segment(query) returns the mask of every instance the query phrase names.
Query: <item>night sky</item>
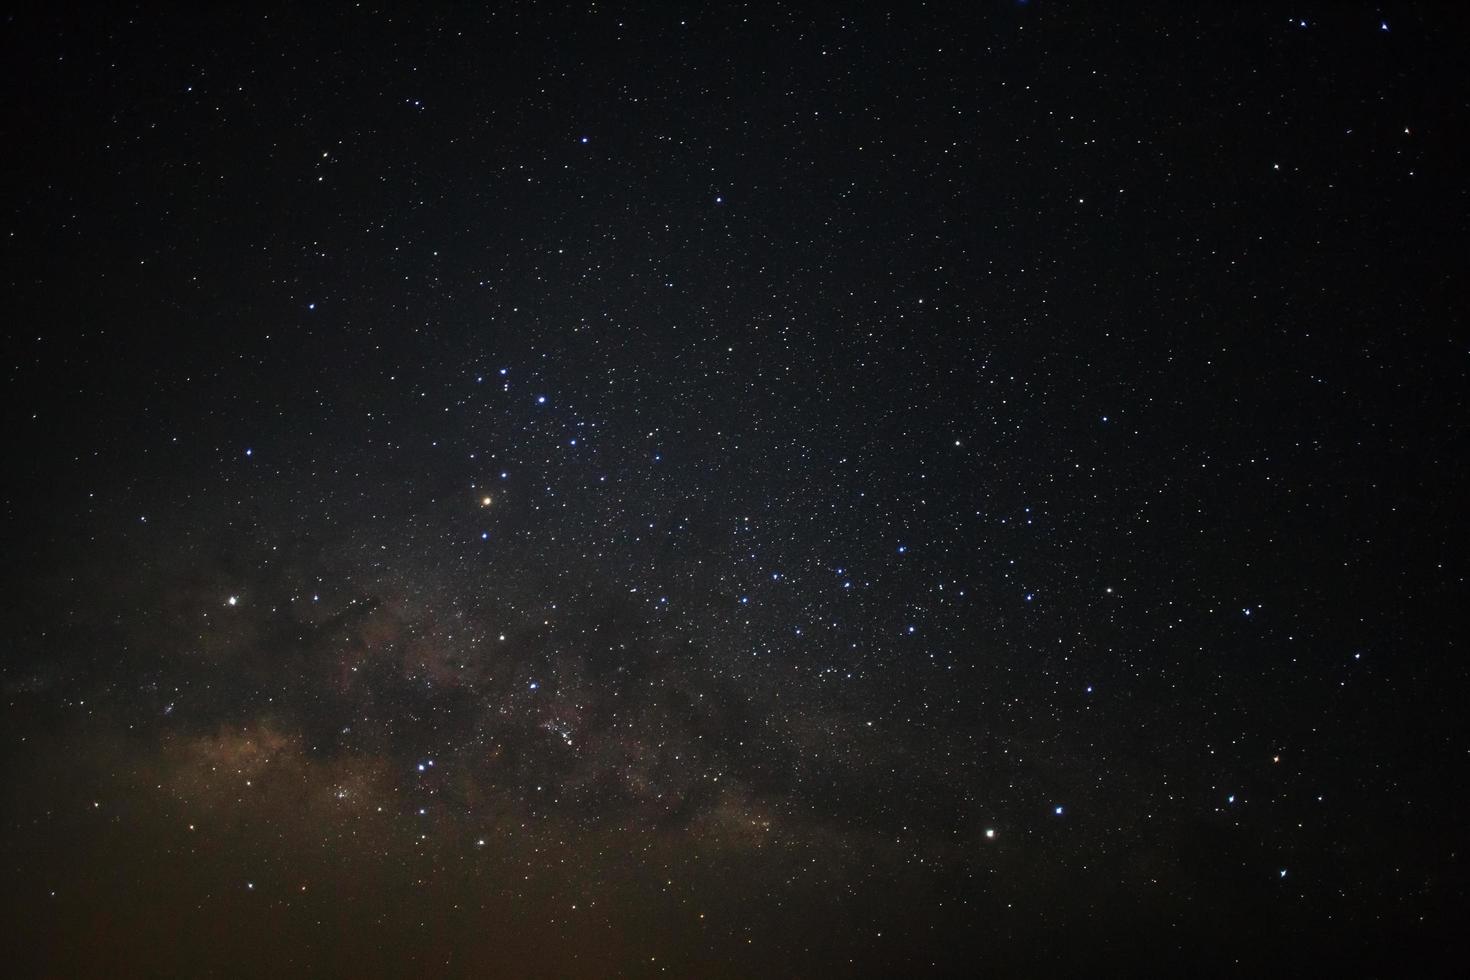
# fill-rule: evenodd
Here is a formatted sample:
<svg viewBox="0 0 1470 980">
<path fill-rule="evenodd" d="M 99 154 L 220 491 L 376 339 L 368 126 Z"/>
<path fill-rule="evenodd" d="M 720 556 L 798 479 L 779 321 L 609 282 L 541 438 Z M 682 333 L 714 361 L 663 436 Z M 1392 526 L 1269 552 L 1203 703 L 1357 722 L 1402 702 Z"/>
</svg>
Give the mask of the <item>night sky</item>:
<svg viewBox="0 0 1470 980">
<path fill-rule="evenodd" d="M 0 953 L 11 976 L 600 977 L 1234 975 L 1302 968 L 1388 976 L 1464 966 L 1470 761 L 1465 630 L 1470 460 L 1466 27 L 1451 5 L 977 3 L 811 12 L 721 4 L 382 8 L 372 3 L 213 14 L 41 7 L 7 15 L 0 34 L 5 433 Z"/>
</svg>

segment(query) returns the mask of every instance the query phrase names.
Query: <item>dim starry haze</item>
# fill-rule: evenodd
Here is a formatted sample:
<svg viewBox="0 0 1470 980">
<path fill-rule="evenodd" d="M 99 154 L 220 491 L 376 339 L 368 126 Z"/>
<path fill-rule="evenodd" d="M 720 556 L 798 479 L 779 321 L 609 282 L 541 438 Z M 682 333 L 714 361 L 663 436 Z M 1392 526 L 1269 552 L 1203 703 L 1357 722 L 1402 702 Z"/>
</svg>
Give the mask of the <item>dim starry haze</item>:
<svg viewBox="0 0 1470 980">
<path fill-rule="evenodd" d="M 1470 660 L 1466 650 L 1470 388 L 1467 20 L 1454 4 L 1283 3 L 625 4 L 572 4 L 20 5 L 0 27 L 5 432 L 0 954 L 15 977 L 687 977 L 1452 976 L 1467 963 Z"/>
</svg>

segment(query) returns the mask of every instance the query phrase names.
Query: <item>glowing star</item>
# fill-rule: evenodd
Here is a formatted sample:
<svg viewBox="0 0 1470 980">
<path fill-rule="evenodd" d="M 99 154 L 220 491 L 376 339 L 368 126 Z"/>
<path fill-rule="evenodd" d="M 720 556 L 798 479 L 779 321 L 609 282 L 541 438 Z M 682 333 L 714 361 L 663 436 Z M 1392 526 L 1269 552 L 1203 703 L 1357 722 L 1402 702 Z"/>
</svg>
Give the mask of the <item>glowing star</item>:
<svg viewBox="0 0 1470 980">
<path fill-rule="evenodd" d="M 227 600 L 228 606 L 233 607 L 237 606 L 238 602 L 238 596 L 230 596 Z"/>
<path fill-rule="evenodd" d="M 992 828 L 988 828 L 984 831 L 986 839 L 994 839 L 996 836 L 996 831 Z"/>
<path fill-rule="evenodd" d="M 481 507 L 487 508 L 491 506 L 493 502 L 491 496 L 486 495 L 481 498 L 480 503 Z"/>
</svg>

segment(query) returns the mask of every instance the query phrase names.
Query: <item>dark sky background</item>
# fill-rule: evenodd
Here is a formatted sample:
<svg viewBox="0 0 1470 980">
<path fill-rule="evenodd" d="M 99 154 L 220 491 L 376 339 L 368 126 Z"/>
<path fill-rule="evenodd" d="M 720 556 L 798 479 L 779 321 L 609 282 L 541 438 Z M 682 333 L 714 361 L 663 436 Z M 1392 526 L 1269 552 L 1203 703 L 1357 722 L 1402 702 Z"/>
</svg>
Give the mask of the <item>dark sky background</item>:
<svg viewBox="0 0 1470 980">
<path fill-rule="evenodd" d="M 1465 482 L 1469 472 L 1465 26 L 1450 5 L 982 3 L 800 12 L 733 5 L 507 5 L 486 10 L 302 4 L 290 11 L 24 10 L 3 20 L 4 542 L 1 952 L 14 975 L 642 977 L 1231 974 L 1298 968 L 1394 975 L 1463 963 L 1467 800 Z"/>
</svg>

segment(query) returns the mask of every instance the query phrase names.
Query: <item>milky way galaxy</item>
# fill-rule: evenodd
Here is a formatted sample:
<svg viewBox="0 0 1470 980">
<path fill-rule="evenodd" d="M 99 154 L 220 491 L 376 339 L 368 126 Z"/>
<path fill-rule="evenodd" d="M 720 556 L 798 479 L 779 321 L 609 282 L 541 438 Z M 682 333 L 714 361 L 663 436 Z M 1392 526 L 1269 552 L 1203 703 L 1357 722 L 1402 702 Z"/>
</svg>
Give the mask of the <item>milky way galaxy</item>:
<svg viewBox="0 0 1470 980">
<path fill-rule="evenodd" d="M 1370 7 L 1128 10 L 998 2 L 843 13 L 510 5 L 481 11 L 340 6 L 280 12 L 15 14 L 4 27 L 6 381 L 3 883 L 7 972 L 22 976 L 878 977 L 1402 973 L 1463 957 L 1466 664 L 1452 616 L 1465 589 L 1466 371 L 1464 236 L 1460 39 L 1447 14 Z"/>
</svg>

